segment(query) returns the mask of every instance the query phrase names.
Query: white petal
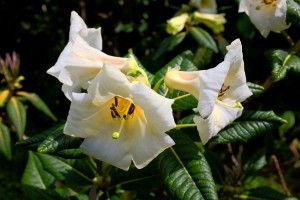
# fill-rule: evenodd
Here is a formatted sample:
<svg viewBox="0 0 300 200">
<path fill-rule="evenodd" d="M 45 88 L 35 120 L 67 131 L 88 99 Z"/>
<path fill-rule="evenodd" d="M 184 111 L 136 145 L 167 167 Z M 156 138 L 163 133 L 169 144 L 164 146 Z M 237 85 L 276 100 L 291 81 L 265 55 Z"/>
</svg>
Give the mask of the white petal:
<svg viewBox="0 0 300 200">
<path fill-rule="evenodd" d="M 240 2 L 238 12 L 244 12 L 248 15 L 249 15 L 249 11 L 250 5 L 249 0 L 240 0 Z"/>
<path fill-rule="evenodd" d="M 243 108 L 230 108 L 223 105 L 217 102 L 212 113 L 208 118 L 204 119 L 202 117 L 198 116 L 194 117 L 194 122 L 196 123 L 200 138 L 203 144 L 206 144 L 208 140 L 216 135 L 220 130 L 224 128 L 231 123 L 236 119 L 242 114 Z"/>
<path fill-rule="evenodd" d="M 230 66 L 230 62 L 229 62 L 225 60 L 217 66 L 208 70 L 205 70 L 199 71 L 199 78 L 200 82 L 198 87 L 199 87 L 200 94 L 198 98 L 199 102 L 197 107 L 201 116 L 204 118 L 208 117 L 211 113 L 214 107 L 215 102 L 218 96 L 218 93 L 222 86 L 224 82 Z"/>
<path fill-rule="evenodd" d="M 52 66 L 49 70 L 48 68 L 47 73 L 57 78 L 58 78 L 60 72 L 63 68 L 65 66 L 65 62 L 68 57 L 70 54 L 72 50 L 72 44 L 69 42 L 61 53 L 57 61 L 54 66 Z"/>
<path fill-rule="evenodd" d="M 85 23 L 81 17 L 76 13 L 78 12 L 72 11 L 71 14 L 71 20 L 70 20 L 71 22 L 69 36 L 69 40 L 73 42 L 74 42 L 78 35 L 82 29 L 87 29 L 87 27 Z"/>
<path fill-rule="evenodd" d="M 208 142 L 210 138 L 212 138 L 215 133 L 216 133 L 215 130 L 213 116 L 212 114 L 205 119 L 199 116 L 195 116 L 193 120 L 197 126 L 197 128 L 202 144 L 204 145 Z"/>
<path fill-rule="evenodd" d="M 121 138 L 117 139 L 112 139 L 111 136 L 107 138 L 107 135 L 100 135 L 94 138 L 86 138 L 82 144 L 81 144 L 80 148 L 83 152 L 96 158 L 97 159 L 104 161 L 115 166 L 124 170 L 128 170 L 131 163 L 132 157 L 129 153 L 128 148 L 128 147 L 123 145 L 119 145 L 121 141 Z"/>
<path fill-rule="evenodd" d="M 138 105 L 143 109 L 145 116 L 147 120 L 147 125 L 152 132 L 163 133 L 171 129 L 176 127 L 176 125 L 173 116 L 171 105 L 173 104 L 174 100 L 168 99 L 158 94 L 144 84 L 145 83 L 138 82 L 140 83 L 133 84 L 131 88 L 131 92 L 134 103 Z"/>
<path fill-rule="evenodd" d="M 88 93 L 93 97 L 95 105 L 96 104 L 100 104 L 106 101 L 107 97 L 108 96 L 112 96 L 110 95 L 115 94 L 121 96 L 125 98 L 130 96 L 130 83 L 125 75 L 118 68 L 113 65 L 109 63 L 104 63 L 104 65 L 102 69 L 98 75 L 92 80 L 89 88 L 88 89 Z"/>
<path fill-rule="evenodd" d="M 252 95 L 252 93 L 248 87 L 246 83 L 246 77 L 244 69 L 244 63 L 243 58 L 242 47 L 241 43 L 239 39 L 235 39 L 227 48 L 228 51 L 225 57 L 225 60 L 230 62 L 230 68 L 228 72 L 227 76 L 224 82 L 225 85 L 230 87 L 223 97 L 220 98 L 223 99 L 229 98 L 236 101 L 237 102 L 241 102 L 245 100 L 247 98 Z"/>
</svg>

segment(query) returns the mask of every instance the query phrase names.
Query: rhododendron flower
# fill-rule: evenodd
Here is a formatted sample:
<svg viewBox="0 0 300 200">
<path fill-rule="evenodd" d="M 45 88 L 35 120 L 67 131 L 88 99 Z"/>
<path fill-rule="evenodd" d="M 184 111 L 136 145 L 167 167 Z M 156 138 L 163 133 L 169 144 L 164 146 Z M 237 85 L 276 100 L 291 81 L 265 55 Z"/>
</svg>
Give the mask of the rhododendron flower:
<svg viewBox="0 0 300 200">
<path fill-rule="evenodd" d="M 286 0 L 241 0 L 240 3 L 239 8 L 239 12 L 245 12 L 249 17 L 251 21 L 260 32 L 265 38 L 267 37 L 270 31 L 277 32 L 287 29 L 290 26 L 286 24 L 286 20 L 287 4 Z"/>
<path fill-rule="evenodd" d="M 252 95 L 246 83 L 246 79 L 244 69 L 244 65 L 241 45 L 240 40 L 237 39 L 230 44 L 227 48 L 228 51 L 223 62 L 214 68 L 206 70 L 186 72 L 183 71 L 173 70 L 168 71 L 165 78 L 166 86 L 172 89 L 182 90 L 188 92 L 198 99 L 198 104 L 197 108 L 199 112 L 200 116 L 197 116 L 193 119 L 196 124 L 202 143 L 206 144 L 209 139 L 214 136 L 223 128 L 232 122 L 241 115 L 243 108 L 240 102 L 244 101 L 247 98 Z"/>
<path fill-rule="evenodd" d="M 190 16 L 186 13 L 184 13 L 178 16 L 176 16 L 168 20 L 167 21 L 167 25 L 166 29 L 167 33 L 175 35 L 177 33 L 183 30 L 184 27 L 189 17 Z"/>
<path fill-rule="evenodd" d="M 66 124 L 63 132 L 68 135 L 85 138 L 80 148 L 83 152 L 96 158 L 111 164 L 124 170 L 128 170 L 132 160 L 137 168 L 143 168 L 160 153 L 167 148 L 174 145 L 174 141 L 165 132 L 176 127 L 172 113 L 171 105 L 175 100 L 168 99 L 160 95 L 143 83 L 135 81 L 130 82 L 124 74 L 115 66 L 110 63 L 104 63 L 103 68 L 91 82 L 89 87 L 86 93 L 74 93 L 74 94 Z"/>
<path fill-rule="evenodd" d="M 69 35 L 69 41 L 68 43 L 60 55 L 56 64 L 46 72 L 52 75 L 60 80 L 59 81 L 63 83 L 62 89 L 64 92 L 67 98 L 72 99 L 72 92 L 79 92 L 83 89 L 87 89 L 89 81 L 93 79 L 103 66 L 103 62 L 110 62 L 119 67 L 120 68 L 124 68 L 127 64 L 128 59 L 126 58 L 115 57 L 107 55 L 101 51 L 102 49 L 102 45 L 101 28 L 96 29 L 92 28 L 88 28 L 82 19 L 74 10 L 71 14 L 71 23 Z"/>
</svg>

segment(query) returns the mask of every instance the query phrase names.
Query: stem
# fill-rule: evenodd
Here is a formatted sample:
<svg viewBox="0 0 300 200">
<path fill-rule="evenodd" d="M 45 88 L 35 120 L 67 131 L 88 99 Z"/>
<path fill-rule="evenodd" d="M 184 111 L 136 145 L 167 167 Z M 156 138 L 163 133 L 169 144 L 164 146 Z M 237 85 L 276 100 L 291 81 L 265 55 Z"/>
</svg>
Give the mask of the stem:
<svg viewBox="0 0 300 200">
<path fill-rule="evenodd" d="M 290 45 L 291 46 L 293 47 L 295 44 L 291 37 L 283 30 L 282 32 L 281 30 L 281 32 L 283 36 Z"/>
<path fill-rule="evenodd" d="M 176 124 L 176 129 L 184 128 L 191 127 L 195 127 L 198 125 L 194 124 Z"/>
<path fill-rule="evenodd" d="M 291 196 L 291 193 L 288 188 L 281 170 L 280 165 L 276 156 L 274 155 L 272 155 L 271 158 L 274 162 L 278 175 L 280 179 L 281 184 L 283 188 L 287 195 L 287 196 Z"/>
<path fill-rule="evenodd" d="M 265 88 L 263 89 L 266 90 L 270 88 L 273 84 L 274 82 L 271 75 L 265 80 L 265 82 L 261 85 Z"/>
<path fill-rule="evenodd" d="M 153 90 L 157 92 L 159 89 L 161 85 L 164 81 L 164 77 L 160 79 L 155 85 L 153 89 Z"/>
<path fill-rule="evenodd" d="M 186 94 L 173 98 L 175 101 L 177 100 L 191 95 L 192 94 Z"/>
</svg>

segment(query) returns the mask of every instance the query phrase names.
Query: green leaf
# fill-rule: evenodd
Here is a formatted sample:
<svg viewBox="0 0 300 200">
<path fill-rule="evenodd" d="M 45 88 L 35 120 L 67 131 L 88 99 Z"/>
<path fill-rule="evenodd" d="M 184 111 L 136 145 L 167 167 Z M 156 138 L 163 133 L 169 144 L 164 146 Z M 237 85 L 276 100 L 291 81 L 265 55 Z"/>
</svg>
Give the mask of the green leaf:
<svg viewBox="0 0 300 200">
<path fill-rule="evenodd" d="M 197 66 L 198 69 L 202 69 L 208 65 L 211 61 L 213 57 L 214 53 L 211 49 L 203 47 L 198 47 L 196 51 L 193 59 L 193 63 Z"/>
<path fill-rule="evenodd" d="M 293 0 L 287 0 L 287 15 L 286 13 L 287 22 L 290 22 L 298 26 L 299 28 L 300 26 L 300 5 L 296 2 Z"/>
<path fill-rule="evenodd" d="M 279 127 L 279 131 L 281 136 L 283 136 L 283 134 L 287 133 L 290 129 L 294 127 L 296 121 L 296 117 L 293 111 L 289 110 L 286 111 L 280 116 L 288 122 L 284 124 Z"/>
<path fill-rule="evenodd" d="M 130 56 L 134 57 L 137 62 L 138 66 L 142 69 L 144 70 L 147 75 L 149 82 L 152 83 L 154 78 L 154 75 L 151 73 L 146 69 L 135 55 L 136 54 L 134 54 L 132 49 L 130 49 L 129 48 L 128 53 L 125 57 L 132 57 Z"/>
<path fill-rule="evenodd" d="M 47 171 L 47 168 L 56 167 L 57 167 L 57 165 L 51 166 L 47 166 L 45 165 L 54 164 L 52 163 L 43 162 L 47 159 L 42 156 L 46 156 L 41 154 L 40 154 L 29 151 L 29 155 L 28 159 L 23 176 L 21 181 L 23 185 L 27 195 L 32 199 L 41 199 L 49 200 L 58 199 L 56 200 L 64 199 L 59 196 L 57 192 L 53 191 L 52 189 L 54 186 L 55 180 L 56 180 L 51 171 Z M 55 170 L 59 171 L 63 171 L 64 169 L 66 169 L 59 165 L 60 168 Z M 41 157 L 43 157 L 42 161 Z M 53 158 L 48 158 L 51 159 Z"/>
<path fill-rule="evenodd" d="M 70 159 L 83 158 L 87 156 L 79 149 L 65 149 L 54 153 L 54 155 L 56 155 L 63 158 Z"/>
<path fill-rule="evenodd" d="M 245 164 L 243 165 L 244 177 L 244 178 L 242 179 L 247 180 L 247 178 L 252 179 L 254 179 L 264 166 L 267 165 L 266 153 L 266 149 L 264 148 L 260 149 L 257 149 L 254 155 L 253 155 L 249 158 L 247 158 Z"/>
<path fill-rule="evenodd" d="M 20 141 L 16 143 L 16 145 L 30 150 L 37 151 L 37 149 L 41 142 L 45 140 L 50 134 L 54 134 L 62 131 L 64 127 L 64 123 L 60 124 L 59 124 L 45 131 L 30 138 L 29 139 Z"/>
<path fill-rule="evenodd" d="M 24 134 L 26 125 L 26 110 L 22 102 L 15 97 L 13 95 L 9 100 L 7 104 L 7 113 L 9 118 L 16 129 L 17 135 L 18 133 L 19 140 L 21 140 Z"/>
<path fill-rule="evenodd" d="M 268 132 L 282 124 L 287 122 L 278 116 L 272 111 L 246 111 L 245 109 L 241 117 L 231 124 L 220 131 L 215 137 L 210 140 L 210 142 L 217 143 L 222 143 L 241 142 L 245 142 L 261 134 Z"/>
<path fill-rule="evenodd" d="M 284 79 L 288 71 L 289 72 L 300 74 L 300 57 L 294 54 L 294 52 L 290 52 L 290 53 L 286 51 L 277 49 L 279 50 L 273 50 L 271 53 L 270 57 L 272 64 L 273 69 L 272 72 L 272 77 L 274 81 L 278 81 Z"/>
<path fill-rule="evenodd" d="M 197 147 L 191 139 L 182 132 L 178 131 L 174 131 L 171 135 L 174 140 L 176 144 L 172 147 L 166 150 L 158 156 L 156 160 L 157 164 L 158 172 L 162 176 L 165 186 L 168 191 L 174 198 L 179 199 L 200 199 L 209 200 L 218 199 L 214 181 L 211 172 L 210 168 L 204 156 Z"/>
<path fill-rule="evenodd" d="M 163 40 L 158 49 L 155 53 L 153 57 L 154 60 L 158 59 L 160 56 L 169 51 L 171 51 L 178 45 L 183 41 L 186 35 L 186 33 L 185 32 L 181 32 L 174 35 L 169 36 Z"/>
<path fill-rule="evenodd" d="M 11 138 L 10 133 L 8 127 L 4 124 L 0 122 L 0 152 L 2 152 L 7 159 L 10 160 L 12 159 L 11 144 Z"/>
<path fill-rule="evenodd" d="M 23 91 L 18 91 L 16 94 L 23 97 L 27 100 L 31 102 L 33 106 L 34 106 L 41 111 L 46 115 L 55 121 L 57 120 L 57 119 L 45 103 L 38 95 L 34 93 L 30 93 Z"/>
<path fill-rule="evenodd" d="M 238 199 L 256 200 L 297 200 L 297 198 L 293 197 L 289 197 L 269 187 L 259 187 L 245 192 L 241 195 L 237 195 L 241 198 Z"/>
<path fill-rule="evenodd" d="M 68 182 L 76 181 L 76 184 L 72 183 L 75 185 L 78 184 L 82 185 L 83 184 L 88 184 L 92 182 L 91 178 L 89 176 L 93 175 L 88 165 L 81 160 L 71 159 L 64 159 L 54 156 L 46 154 L 36 153 L 38 154 L 36 154 L 42 164 L 44 169 L 54 176 L 56 178 L 60 180 L 68 180 Z M 81 164 L 84 163 L 83 167 L 78 164 Z"/>
<path fill-rule="evenodd" d="M 37 151 L 41 153 L 48 153 L 52 154 L 59 151 L 66 149 L 70 149 L 77 148 L 79 147 L 83 140 L 83 138 L 71 137 L 73 136 L 65 135 L 63 132 L 63 128 L 62 126 L 60 131 L 58 131 L 58 130 L 49 135 L 38 147 Z"/>
<path fill-rule="evenodd" d="M 46 172 L 43 168 L 43 166 L 38 156 L 34 153 L 30 151 L 29 150 L 29 155 L 28 159 L 23 176 L 22 177 L 22 184 L 30 186 L 41 189 L 46 189 L 52 184 L 53 184 L 55 179 L 54 178 L 50 173 Z"/>
<path fill-rule="evenodd" d="M 198 101 L 196 98 L 191 95 L 190 95 L 185 92 L 176 90 L 172 90 L 168 92 L 167 97 L 168 98 L 172 99 L 173 98 L 179 97 L 181 96 L 182 98 L 175 99 L 175 101 L 172 106 L 173 110 L 187 110 L 192 109 L 197 107 Z"/>
<path fill-rule="evenodd" d="M 263 87 L 260 85 L 254 83 L 248 82 L 247 81 L 247 85 L 252 93 L 253 93 L 254 96 L 257 96 L 263 93 L 264 91 L 264 87 Z"/>
<path fill-rule="evenodd" d="M 0 93 L 0 107 L 3 107 L 7 101 L 8 97 L 9 97 L 10 93 L 9 89 L 4 89 L 6 90 L 1 90 Z"/>
<path fill-rule="evenodd" d="M 215 41 L 209 33 L 203 29 L 199 27 L 191 27 L 189 32 L 194 39 L 196 40 L 199 45 L 210 49 L 214 51 L 216 53 L 218 53 L 218 49 Z"/>
</svg>

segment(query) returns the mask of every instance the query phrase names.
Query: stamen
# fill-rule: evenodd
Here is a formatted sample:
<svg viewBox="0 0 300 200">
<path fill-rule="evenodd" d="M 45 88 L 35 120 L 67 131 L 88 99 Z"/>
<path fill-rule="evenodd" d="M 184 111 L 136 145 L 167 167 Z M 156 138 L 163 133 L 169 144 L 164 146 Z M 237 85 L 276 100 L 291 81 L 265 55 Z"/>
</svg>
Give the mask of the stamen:
<svg viewBox="0 0 300 200">
<path fill-rule="evenodd" d="M 230 86 L 225 86 L 227 85 L 222 84 L 222 86 L 220 90 L 219 89 L 218 97 L 220 97 L 224 95 L 225 95 L 226 91 L 230 89 Z"/>
</svg>

